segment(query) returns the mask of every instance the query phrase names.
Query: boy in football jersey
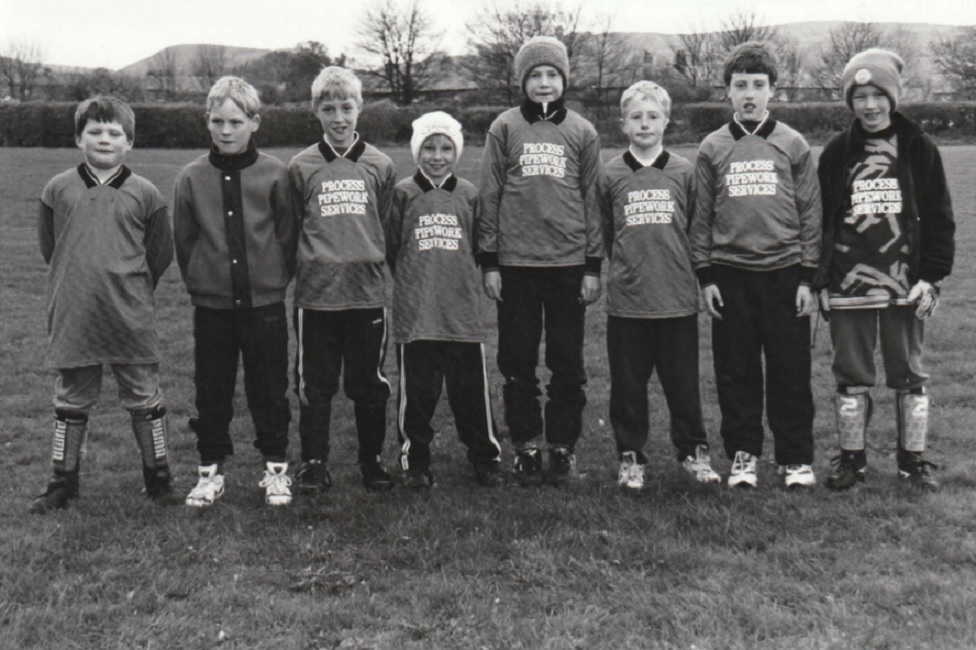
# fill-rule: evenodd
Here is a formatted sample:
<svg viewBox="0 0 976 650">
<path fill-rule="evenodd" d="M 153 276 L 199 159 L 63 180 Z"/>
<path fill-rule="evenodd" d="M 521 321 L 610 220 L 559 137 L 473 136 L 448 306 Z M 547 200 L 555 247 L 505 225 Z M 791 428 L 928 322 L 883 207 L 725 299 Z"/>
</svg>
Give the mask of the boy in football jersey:
<svg viewBox="0 0 976 650">
<path fill-rule="evenodd" d="M 460 441 L 466 445 L 477 483 L 488 486 L 500 483 L 500 447 L 495 437 L 484 358 L 484 306 L 479 272 L 475 260 L 475 226 L 481 210 L 476 187 L 452 173 L 464 147 L 461 124 L 444 112 L 425 113 L 413 122 L 411 149 L 418 168 L 414 175 L 397 183 L 387 235 L 388 264 L 394 276 L 393 309 L 393 331 L 399 371 L 398 404 L 398 429 L 401 448 L 400 460 L 406 488 L 423 489 L 433 486 L 430 447 L 434 432 L 430 424 L 444 384 Z"/>
<path fill-rule="evenodd" d="M 698 324 L 699 301 L 697 282 L 691 260 L 687 231 L 694 200 L 692 184 L 695 169 L 688 160 L 664 149 L 663 136 L 669 120 L 671 101 L 667 91 L 651 81 L 641 81 L 628 88 L 621 97 L 621 126 L 629 141 L 629 149 L 606 164 L 600 175 L 599 192 L 603 222 L 605 249 L 609 264 L 607 295 L 607 347 L 611 380 L 610 419 L 620 460 L 618 484 L 636 491 L 644 487 L 646 457 L 643 451 L 648 435 L 647 385 L 653 370 L 657 370 L 671 415 L 670 435 L 682 467 L 702 484 L 721 481 L 711 466 L 700 400 Z"/>
<path fill-rule="evenodd" d="M 121 405 L 130 412 L 133 432 L 141 452 L 146 495 L 159 503 L 171 506 L 182 501 L 172 488 L 167 449 L 167 420 L 159 378 L 159 354 L 153 291 L 173 257 L 173 235 L 166 204 L 154 186 L 122 164 L 134 142 L 135 116 L 130 106 L 113 97 L 101 96 L 82 101 L 74 115 L 76 143 L 86 158 L 81 164 L 52 178 L 42 192 L 38 225 L 40 251 L 49 267 L 47 289 L 49 345 L 47 363 L 58 370 L 54 394 L 53 475 L 44 493 L 33 500 L 30 511 L 37 514 L 64 507 L 79 494 L 79 468 L 87 440 L 89 413 L 99 400 L 104 365 L 110 365 L 117 382 Z"/>
<path fill-rule="evenodd" d="M 484 217 L 479 221 L 478 242 L 485 292 L 498 306 L 498 366 L 505 379 L 503 392 L 506 422 L 516 451 L 515 474 L 522 484 L 541 484 L 544 473 L 539 439 L 544 433 L 549 455 L 549 478 L 557 484 L 576 474 L 575 446 L 582 432 L 582 412 L 586 402 L 583 348 L 585 307 L 598 299 L 601 291 L 600 268 L 603 256 L 596 183 L 600 160 L 599 138 L 592 124 L 565 106 L 563 94 L 569 79 L 569 62 L 566 47 L 554 37 L 536 36 L 526 42 L 515 56 L 515 71 L 526 100 L 498 116 L 489 129 L 482 163 L 480 189 Z M 546 364 L 551 372 L 543 421 L 536 367 L 543 330 L 546 338 Z"/>
<path fill-rule="evenodd" d="M 385 231 L 397 176 L 391 159 L 364 141 L 355 130 L 363 102 L 361 81 L 350 70 L 330 65 L 321 71 L 311 86 L 312 108 L 323 129 L 323 138 L 290 159 L 289 175 L 300 222 L 295 290 L 295 326 L 297 334 L 296 388 L 300 401 L 301 466 L 297 475 L 300 494 L 316 494 L 332 486 L 328 469 L 331 405 L 342 373 L 345 393 L 354 403 L 354 414 L 359 446 L 358 461 L 364 486 L 369 490 L 390 490 L 392 479 L 381 464 L 390 386 L 383 371 L 387 339 L 385 245 Z"/>
<path fill-rule="evenodd" d="M 864 479 L 867 464 L 865 434 L 872 410 L 869 389 L 875 382 L 874 352 L 879 338 L 887 386 L 895 391 L 898 476 L 920 488 L 934 491 L 940 486 L 932 471 L 934 465 L 923 458 L 928 436 L 929 397 L 926 390 L 928 375 L 922 368 L 924 320 L 934 312 L 939 297 L 939 282 L 951 273 L 954 256 L 954 223 L 951 201 L 938 148 L 917 125 L 896 110 L 901 97 L 903 61 L 896 53 L 873 48 L 853 56 L 842 73 L 843 96 L 856 117 L 849 128 L 831 138 L 820 158 L 818 172 L 823 201 L 824 250 L 815 283 L 820 290 L 821 307 L 829 314 L 834 353 L 833 371 L 837 386 L 835 402 L 840 451 L 825 485 L 834 490 L 849 489 Z"/>
<path fill-rule="evenodd" d="M 690 233 L 693 260 L 708 313 L 713 317 L 712 340 L 718 398 L 722 416 L 721 429 L 725 450 L 732 463 L 728 486 L 757 487 L 757 462 L 762 453 L 764 395 L 768 422 L 773 434 L 775 459 L 787 487 L 814 487 L 812 430 L 814 411 L 811 387 L 810 316 L 816 305 L 810 286 L 820 258 L 821 203 L 817 179 L 808 144 L 801 135 L 769 114 L 766 107 L 773 94 L 778 71 L 774 57 L 764 43 L 746 42 L 733 50 L 724 64 L 724 79 L 735 114 L 730 122 L 708 136 L 701 142 L 696 167 L 696 207 Z"/>
<path fill-rule="evenodd" d="M 208 94 L 206 119 L 212 143 L 210 152 L 187 165 L 176 180 L 174 218 L 177 262 L 194 306 L 194 376 L 197 416 L 190 420 L 200 456 L 198 482 L 185 499 L 189 507 L 209 507 L 225 493 L 224 460 L 235 451 L 229 432 L 239 357 L 243 364 L 245 393 L 255 432 L 255 447 L 261 451 L 265 473 L 259 485 L 264 489 L 266 505 L 288 505 L 292 499 L 286 454 L 291 413 L 288 398 L 288 327 L 284 296 L 293 273 L 297 227 L 290 199 L 287 169 L 283 162 L 257 150 L 253 136 L 260 126 L 260 98 L 255 88 L 239 77 L 220 77 Z"/>
</svg>

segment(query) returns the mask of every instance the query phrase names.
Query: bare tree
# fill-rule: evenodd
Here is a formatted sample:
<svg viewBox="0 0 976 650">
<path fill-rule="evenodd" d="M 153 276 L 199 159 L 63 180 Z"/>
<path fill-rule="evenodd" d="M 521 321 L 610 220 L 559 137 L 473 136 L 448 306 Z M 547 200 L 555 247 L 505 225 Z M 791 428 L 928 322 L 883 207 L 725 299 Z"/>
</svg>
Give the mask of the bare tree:
<svg viewBox="0 0 976 650">
<path fill-rule="evenodd" d="M 580 30 L 582 5 L 565 6 L 556 2 L 538 0 L 525 8 L 517 3 L 509 8 L 503 9 L 497 5 L 485 8 L 467 27 L 473 44 L 474 56 L 469 58 L 465 66 L 469 75 L 482 81 L 485 86 L 503 92 L 508 103 L 514 103 L 517 96 L 517 82 L 515 78 L 514 59 L 519 49 L 526 40 L 537 35 L 555 36 L 567 46 L 572 77 L 575 73 L 582 53 L 585 36 Z"/>
<path fill-rule="evenodd" d="M 952 85 L 953 89 L 965 97 L 976 98 L 976 26 L 970 26 L 960 29 L 955 37 L 940 39 L 931 45 L 930 49 L 934 63 Z"/>
<path fill-rule="evenodd" d="M 177 77 L 179 73 L 179 68 L 173 48 L 165 48 L 151 57 L 146 75 L 157 80 L 161 97 L 165 100 L 171 99 L 177 88 Z"/>
<path fill-rule="evenodd" d="M 787 101 L 796 101 L 799 97 L 799 90 L 805 78 L 804 59 L 797 38 L 790 36 L 780 35 L 774 40 L 779 72 L 777 83 L 777 87 L 785 92 Z"/>
<path fill-rule="evenodd" d="M 384 81 L 399 104 L 409 104 L 416 99 L 418 93 L 430 80 L 430 67 L 440 55 L 438 48 L 441 35 L 437 30 L 431 15 L 424 7 L 421 0 L 409 0 L 409 4 L 402 6 L 398 0 L 375 0 L 366 10 L 358 29 L 359 40 L 356 47 L 361 51 L 379 60 L 379 66 L 372 68 L 368 72 Z"/>
<path fill-rule="evenodd" d="M 853 55 L 868 48 L 880 46 L 884 36 L 882 28 L 875 23 L 861 22 L 845 22 L 830 31 L 827 42 L 820 47 L 818 60 L 811 70 L 811 76 L 815 84 L 824 91 L 832 95 L 840 90 L 843 68 Z"/>
<path fill-rule="evenodd" d="M 211 85 L 224 74 L 228 66 L 227 57 L 227 51 L 225 47 L 221 45 L 213 45 L 207 44 L 198 46 L 197 52 L 192 71 L 195 76 L 200 77 L 206 80 L 207 85 Z"/>
<path fill-rule="evenodd" d="M 608 88 L 629 84 L 636 80 L 638 73 L 634 64 L 634 55 L 626 40 L 612 30 L 613 16 L 608 14 L 600 18 L 598 31 L 586 34 L 582 45 L 579 66 L 586 84 L 601 91 Z"/>
<path fill-rule="evenodd" d="M 921 55 L 916 36 L 912 33 L 900 27 L 887 30 L 875 23 L 857 22 L 846 22 L 829 32 L 828 42 L 820 47 L 819 54 L 809 74 L 813 81 L 824 93 L 833 98 L 840 92 L 843 69 L 854 55 L 867 49 L 875 47 L 881 47 L 897 53 L 904 62 L 902 73 L 903 85 L 907 88 L 916 88 L 924 97 L 931 89 L 930 80 L 926 80 L 920 68 Z"/>
<path fill-rule="evenodd" d="M 740 44 L 751 41 L 761 41 L 769 42 L 777 40 L 778 32 L 775 27 L 758 24 L 759 18 L 756 13 L 749 13 L 739 10 L 721 22 L 721 28 L 717 34 L 719 48 L 723 54 L 727 54 Z"/>
<path fill-rule="evenodd" d="M 678 43 L 671 46 L 674 57 L 674 67 L 680 75 L 684 77 L 690 86 L 695 87 L 712 85 L 716 81 L 715 77 L 720 64 L 720 45 L 716 34 L 705 31 L 699 27 L 693 26 L 690 33 L 678 35 Z"/>
<path fill-rule="evenodd" d="M 37 84 L 39 77 L 44 74 L 43 55 L 42 48 L 36 43 L 20 41 L 10 43 L 0 50 L 0 79 L 7 87 L 11 96 L 24 101 L 30 99 Z"/>
</svg>

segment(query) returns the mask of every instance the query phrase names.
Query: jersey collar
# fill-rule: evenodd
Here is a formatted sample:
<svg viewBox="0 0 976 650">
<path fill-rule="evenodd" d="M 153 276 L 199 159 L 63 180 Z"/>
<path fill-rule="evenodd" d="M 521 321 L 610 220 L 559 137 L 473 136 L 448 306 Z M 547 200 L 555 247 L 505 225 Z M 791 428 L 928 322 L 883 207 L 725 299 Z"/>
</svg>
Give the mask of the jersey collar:
<svg viewBox="0 0 976 650">
<path fill-rule="evenodd" d="M 424 193 L 437 189 L 442 189 L 448 192 L 453 192 L 457 185 L 457 178 L 452 172 L 436 187 L 431 180 L 418 168 L 414 176 L 414 180 Z"/>
<path fill-rule="evenodd" d="M 744 127 L 734 115 L 729 125 L 729 129 L 736 142 L 747 135 L 755 135 L 764 139 L 768 138 L 775 128 L 776 122 L 767 111 L 757 127 L 751 132 Z"/>
<path fill-rule="evenodd" d="M 354 141 L 341 156 L 323 137 L 318 143 L 318 147 L 320 152 L 328 163 L 330 163 L 341 157 L 348 159 L 353 162 L 357 162 L 365 150 L 366 144 L 356 132 Z"/>
<path fill-rule="evenodd" d="M 636 172 L 646 168 L 628 149 L 622 156 L 624 161 L 632 171 Z M 650 166 L 662 171 L 669 161 L 670 155 L 666 149 L 661 152 Z"/>
<path fill-rule="evenodd" d="M 543 107 L 541 103 L 534 102 L 526 98 L 520 107 L 521 113 L 525 120 L 531 124 L 544 120 L 559 125 L 567 117 L 567 110 L 564 104 L 564 98 L 561 97 L 547 105 L 548 112 L 543 113 Z"/>
<path fill-rule="evenodd" d="M 102 185 L 106 185 L 119 190 L 132 173 L 125 165 L 121 165 L 115 174 L 102 184 L 95 175 L 90 171 L 85 163 L 81 163 L 77 168 L 77 172 L 85 184 L 88 189 Z"/>
</svg>

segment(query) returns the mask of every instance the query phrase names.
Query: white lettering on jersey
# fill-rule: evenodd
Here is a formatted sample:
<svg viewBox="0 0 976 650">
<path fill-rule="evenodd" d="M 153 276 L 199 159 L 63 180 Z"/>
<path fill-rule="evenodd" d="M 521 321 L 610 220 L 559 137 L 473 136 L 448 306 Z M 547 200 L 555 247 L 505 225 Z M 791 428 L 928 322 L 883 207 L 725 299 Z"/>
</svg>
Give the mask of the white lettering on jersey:
<svg viewBox="0 0 976 650">
<path fill-rule="evenodd" d="M 418 217 L 418 226 L 414 230 L 414 236 L 418 243 L 418 250 L 423 251 L 435 249 L 453 251 L 459 250 L 459 243 L 463 238 L 463 232 L 456 215 L 435 213 Z"/>
<path fill-rule="evenodd" d="M 544 175 L 559 178 L 565 178 L 567 161 L 564 151 L 565 146 L 549 143 L 523 143 L 523 152 L 519 158 L 519 162 L 523 176 L 535 176 Z"/>
<path fill-rule="evenodd" d="M 671 200 L 671 194 L 669 189 L 650 189 L 627 192 L 627 203 L 624 207 L 624 214 L 626 218 L 626 226 L 636 226 L 656 224 L 668 224 L 672 223 L 675 206 L 675 201 Z"/>
<path fill-rule="evenodd" d="M 758 196 L 776 196 L 778 186 L 778 175 L 775 170 L 774 160 L 753 160 L 734 162 L 730 163 L 730 170 L 724 178 L 729 197 Z"/>
</svg>

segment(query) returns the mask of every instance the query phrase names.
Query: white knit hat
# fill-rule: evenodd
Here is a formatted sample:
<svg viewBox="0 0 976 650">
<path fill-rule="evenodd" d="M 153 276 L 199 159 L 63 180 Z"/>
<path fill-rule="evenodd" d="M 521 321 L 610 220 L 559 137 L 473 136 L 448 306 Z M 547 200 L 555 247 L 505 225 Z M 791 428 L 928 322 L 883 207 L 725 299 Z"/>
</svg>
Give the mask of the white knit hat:
<svg viewBox="0 0 976 650">
<path fill-rule="evenodd" d="M 411 123 L 413 130 L 410 145 L 414 160 L 418 163 L 420 150 L 425 140 L 431 136 L 440 134 L 450 138 L 456 148 L 456 158 L 460 159 L 464 143 L 461 124 L 447 113 L 439 111 L 423 114 Z"/>
</svg>

